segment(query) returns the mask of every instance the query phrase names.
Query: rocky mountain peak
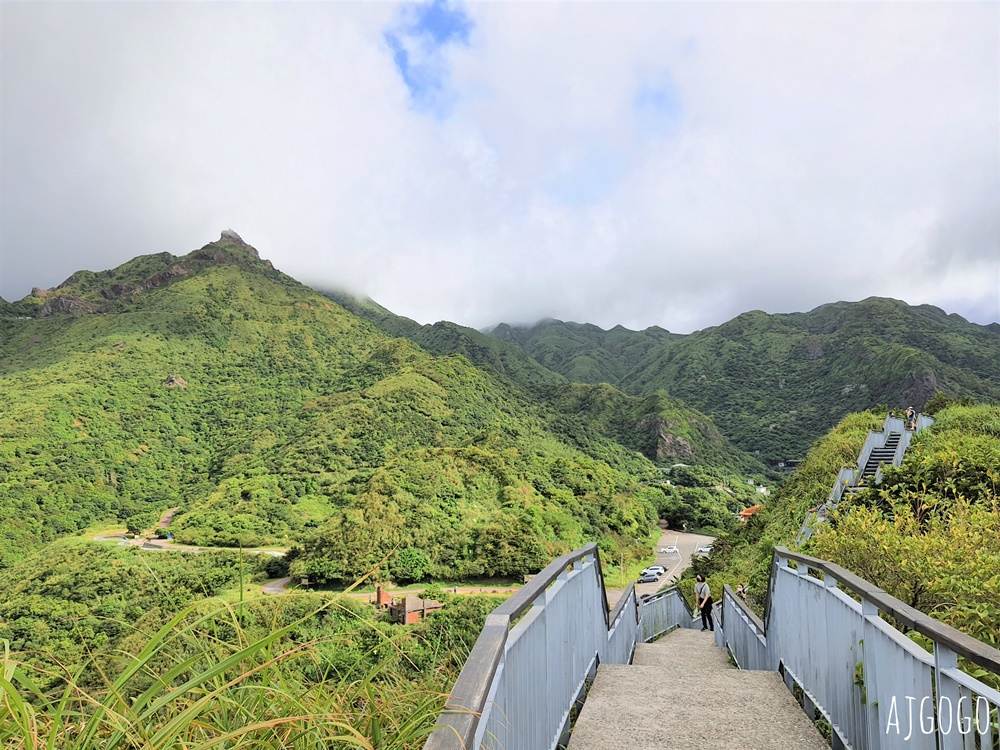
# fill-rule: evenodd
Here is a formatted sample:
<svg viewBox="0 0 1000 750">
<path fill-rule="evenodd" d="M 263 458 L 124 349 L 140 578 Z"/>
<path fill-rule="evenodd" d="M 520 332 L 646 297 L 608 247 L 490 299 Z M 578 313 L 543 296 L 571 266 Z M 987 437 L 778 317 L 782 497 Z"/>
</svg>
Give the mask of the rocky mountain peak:
<svg viewBox="0 0 1000 750">
<path fill-rule="evenodd" d="M 255 248 L 251 246 L 242 239 L 238 233 L 231 229 L 226 229 L 221 232 L 219 243 L 231 243 L 236 244 L 245 249 L 256 258 L 259 258 L 259 254 Z"/>
</svg>

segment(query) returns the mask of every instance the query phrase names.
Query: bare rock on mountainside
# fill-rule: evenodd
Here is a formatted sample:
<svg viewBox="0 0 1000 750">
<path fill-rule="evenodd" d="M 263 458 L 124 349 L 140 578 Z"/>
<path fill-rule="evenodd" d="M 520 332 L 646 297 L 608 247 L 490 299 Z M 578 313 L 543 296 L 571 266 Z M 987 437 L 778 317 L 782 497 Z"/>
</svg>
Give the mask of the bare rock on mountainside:
<svg viewBox="0 0 1000 750">
<path fill-rule="evenodd" d="M 42 318 L 58 313 L 65 313 L 75 316 L 87 314 L 95 312 L 97 308 L 94 305 L 87 301 L 71 295 L 62 295 L 49 300 L 38 310 L 37 317 Z"/>
<path fill-rule="evenodd" d="M 218 265 L 229 265 L 252 266 L 252 261 L 248 262 L 246 256 L 258 261 L 268 269 L 274 270 L 273 264 L 269 261 L 261 258 L 257 250 L 242 239 L 235 231 L 228 229 L 222 231 L 219 240 L 209 244 L 188 256 L 186 258 L 195 261 L 206 261 L 213 262 Z M 231 246 L 237 246 L 243 253 L 231 253 Z"/>
<path fill-rule="evenodd" d="M 127 295 L 137 295 L 144 291 L 167 285 L 177 277 L 189 275 L 189 270 L 176 263 L 168 269 L 151 276 L 136 287 L 130 285 L 117 283 L 99 290 L 99 294 L 106 299 L 115 299 Z"/>
<path fill-rule="evenodd" d="M 188 387 L 188 383 L 180 375 L 169 375 L 164 382 L 164 385 L 169 388 L 176 387 L 184 388 Z"/>
<path fill-rule="evenodd" d="M 48 289 L 44 289 L 36 287 L 33 287 L 31 291 L 31 295 L 42 298 L 46 297 L 51 294 L 52 290 Z"/>
<path fill-rule="evenodd" d="M 249 251 L 254 257 L 259 258 L 257 250 L 243 240 L 238 233 L 230 229 L 226 229 L 221 232 L 221 234 L 219 242 L 231 242 L 239 245 Z"/>
<path fill-rule="evenodd" d="M 639 421 L 635 430 L 642 432 L 652 432 L 655 442 L 642 452 L 649 458 L 653 460 L 661 460 L 684 458 L 689 459 L 694 456 L 694 451 L 690 442 L 683 437 L 669 432 L 670 424 L 659 415 L 650 415 Z"/>
</svg>

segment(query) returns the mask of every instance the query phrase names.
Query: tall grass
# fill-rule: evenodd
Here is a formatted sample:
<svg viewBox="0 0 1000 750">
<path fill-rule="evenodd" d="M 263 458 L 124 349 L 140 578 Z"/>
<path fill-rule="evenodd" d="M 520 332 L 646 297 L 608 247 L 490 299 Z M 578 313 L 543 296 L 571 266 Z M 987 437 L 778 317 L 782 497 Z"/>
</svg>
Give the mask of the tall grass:
<svg viewBox="0 0 1000 750">
<path fill-rule="evenodd" d="M 243 748 L 313 750 L 337 748 L 404 750 L 421 746 L 446 698 L 433 690 L 418 689 L 393 672 L 378 665 L 361 674 L 338 675 L 322 668 L 319 647 L 337 639 L 337 634 L 300 642 L 295 632 L 325 608 L 339 606 L 335 600 L 291 623 L 261 635 L 243 629 L 240 608 L 225 606 L 205 613 L 203 604 L 184 609 L 151 636 L 138 653 L 98 653 L 73 671 L 34 666 L 4 644 L 0 669 L 0 746 L 6 750 L 198 750 Z M 306 679 L 306 672 L 325 674 L 326 679 Z M 384 642 L 395 648 L 390 638 L 383 636 Z"/>
</svg>

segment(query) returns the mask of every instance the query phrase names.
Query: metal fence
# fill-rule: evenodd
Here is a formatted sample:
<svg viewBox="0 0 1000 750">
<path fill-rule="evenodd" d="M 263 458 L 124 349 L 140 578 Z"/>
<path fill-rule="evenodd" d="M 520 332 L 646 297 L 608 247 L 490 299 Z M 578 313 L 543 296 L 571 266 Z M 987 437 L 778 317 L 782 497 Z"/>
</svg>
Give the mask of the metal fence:
<svg viewBox="0 0 1000 750">
<path fill-rule="evenodd" d="M 763 621 L 727 585 L 716 607 L 716 643 L 726 648 L 741 669 L 780 671 L 810 718 L 823 717 L 830 725 L 834 750 L 1000 750 L 1000 692 L 989 684 L 1000 685 L 1000 652 L 911 608 L 839 566 L 778 547 L 775 554 Z M 424 750 L 551 750 L 566 740 L 572 711 L 600 663 L 629 663 L 638 642 L 649 641 L 677 627 L 694 627 L 692 612 L 676 587 L 639 600 L 631 584 L 609 615 L 596 544 L 558 558 L 486 619 L 486 624 L 453 690 L 453 694 Z M 905 633 L 918 633 L 932 648 L 928 652 Z M 976 678 L 959 666 L 982 670 Z"/>
<path fill-rule="evenodd" d="M 1000 750 L 1000 735 L 997 730 L 1000 692 L 959 668 L 959 659 L 984 672 L 980 676 L 1000 685 L 1000 652 L 911 608 L 839 566 L 778 547 L 775 554 L 764 622 L 757 618 L 727 586 L 723 594 L 724 643 L 741 668 L 780 670 L 790 689 L 801 688 L 803 707 L 811 719 L 821 715 L 831 724 L 833 747 L 875 750 Z M 902 630 L 920 633 L 933 649 L 927 652 Z"/>
<path fill-rule="evenodd" d="M 693 612 L 676 586 L 645 598 L 641 601 L 640 622 L 641 642 L 648 642 L 678 627 L 693 627 Z"/>
<path fill-rule="evenodd" d="M 557 559 L 490 615 L 452 691 L 451 696 L 424 750 L 552 750 L 567 738 L 572 708 L 579 702 L 599 663 L 630 663 L 637 642 L 649 640 L 680 626 L 691 627 L 692 613 L 676 587 L 639 600 L 631 584 L 609 615 L 597 545 L 592 544 Z"/>
<path fill-rule="evenodd" d="M 718 617 L 716 641 L 718 645 L 727 649 L 740 669 L 776 671 L 778 665 L 772 654 L 768 650 L 764 624 L 742 599 L 735 594 L 727 584 L 723 590 L 723 594 L 719 607 L 722 616 Z"/>
</svg>

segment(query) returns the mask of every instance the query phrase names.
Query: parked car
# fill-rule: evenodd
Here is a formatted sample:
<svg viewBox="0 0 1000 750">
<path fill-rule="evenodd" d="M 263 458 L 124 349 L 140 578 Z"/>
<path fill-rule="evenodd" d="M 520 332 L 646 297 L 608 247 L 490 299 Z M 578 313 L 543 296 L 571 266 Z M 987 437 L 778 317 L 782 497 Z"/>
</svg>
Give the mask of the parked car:
<svg viewBox="0 0 1000 750">
<path fill-rule="evenodd" d="M 712 552 L 713 547 L 710 543 L 709 545 L 705 545 L 698 548 L 696 552 L 700 554 L 708 554 Z"/>
<path fill-rule="evenodd" d="M 660 549 L 660 554 L 673 554 L 680 555 L 679 549 L 676 545 L 670 545 Z"/>
<path fill-rule="evenodd" d="M 642 575 L 649 574 L 653 574 L 659 576 L 665 573 L 665 568 L 660 565 L 654 565 L 650 566 L 642 571 Z"/>
<path fill-rule="evenodd" d="M 654 583 L 658 582 L 659 578 L 658 576 L 651 574 L 643 574 L 637 579 L 637 583 Z"/>
</svg>

